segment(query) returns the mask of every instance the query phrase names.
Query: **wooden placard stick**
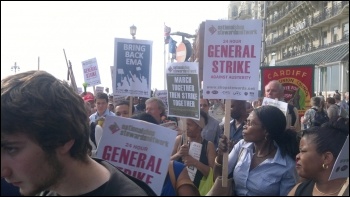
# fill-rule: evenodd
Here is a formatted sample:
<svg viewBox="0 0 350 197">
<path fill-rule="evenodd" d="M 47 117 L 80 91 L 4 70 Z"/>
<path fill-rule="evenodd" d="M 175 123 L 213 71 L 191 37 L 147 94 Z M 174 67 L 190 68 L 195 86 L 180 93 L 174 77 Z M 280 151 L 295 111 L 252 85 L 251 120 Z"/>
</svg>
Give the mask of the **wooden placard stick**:
<svg viewBox="0 0 350 197">
<path fill-rule="evenodd" d="M 132 115 L 133 99 L 133 96 L 129 96 L 129 117 L 133 116 Z"/>
<path fill-rule="evenodd" d="M 231 118 L 230 113 L 231 115 L 231 99 L 225 99 L 225 114 L 224 131 L 224 135 L 228 138 L 226 139 L 230 139 L 230 122 Z M 222 187 L 227 187 L 228 167 L 228 152 L 225 152 L 223 155 L 222 173 Z"/>
</svg>

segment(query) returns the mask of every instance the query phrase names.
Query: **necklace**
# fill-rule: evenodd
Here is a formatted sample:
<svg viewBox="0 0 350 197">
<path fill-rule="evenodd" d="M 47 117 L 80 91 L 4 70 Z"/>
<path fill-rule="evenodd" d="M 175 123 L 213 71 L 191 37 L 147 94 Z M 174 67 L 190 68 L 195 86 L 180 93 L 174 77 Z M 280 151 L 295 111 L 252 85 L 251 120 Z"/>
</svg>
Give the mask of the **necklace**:
<svg viewBox="0 0 350 197">
<path fill-rule="evenodd" d="M 273 150 L 269 150 L 269 151 L 266 155 L 260 156 L 258 156 L 255 152 L 254 155 L 258 158 L 263 158 L 271 154 Z"/>
<path fill-rule="evenodd" d="M 345 183 L 345 181 L 336 192 L 330 193 L 326 193 L 322 192 L 317 188 L 317 184 L 315 182 L 315 187 L 316 191 L 320 193 L 324 196 L 334 195 L 340 192 L 340 191 Z"/>
</svg>

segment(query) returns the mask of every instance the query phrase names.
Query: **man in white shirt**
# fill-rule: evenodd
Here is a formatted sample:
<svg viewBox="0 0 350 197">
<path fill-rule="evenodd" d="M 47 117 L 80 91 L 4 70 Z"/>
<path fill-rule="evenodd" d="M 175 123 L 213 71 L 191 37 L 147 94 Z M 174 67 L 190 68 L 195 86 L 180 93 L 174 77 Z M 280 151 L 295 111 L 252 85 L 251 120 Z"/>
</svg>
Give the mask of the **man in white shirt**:
<svg viewBox="0 0 350 197">
<path fill-rule="evenodd" d="M 265 86 L 265 97 L 273 99 L 277 99 L 280 101 L 284 101 L 284 90 L 283 86 L 279 81 L 275 80 L 271 81 Z M 287 128 L 297 131 L 300 131 L 300 124 L 298 112 L 297 108 L 292 105 L 288 103 L 287 125 Z"/>
<path fill-rule="evenodd" d="M 102 120 L 103 121 L 106 116 L 115 116 L 115 114 L 113 112 L 109 111 L 108 106 L 108 95 L 105 93 L 100 93 L 99 91 L 95 97 L 95 103 L 97 111 L 94 113 L 89 117 L 90 121 L 91 124 L 92 122 L 96 123 L 100 120 Z M 100 126 L 102 126 L 101 124 Z"/>
</svg>

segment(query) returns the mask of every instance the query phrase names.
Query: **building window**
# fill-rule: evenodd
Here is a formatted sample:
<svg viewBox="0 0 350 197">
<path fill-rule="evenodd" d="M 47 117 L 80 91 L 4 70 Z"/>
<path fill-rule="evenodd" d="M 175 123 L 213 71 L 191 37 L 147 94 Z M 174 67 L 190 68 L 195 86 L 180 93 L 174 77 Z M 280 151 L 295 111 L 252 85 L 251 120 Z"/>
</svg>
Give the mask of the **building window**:
<svg viewBox="0 0 350 197">
<path fill-rule="evenodd" d="M 247 14 L 250 15 L 251 15 L 252 11 L 252 7 L 250 3 L 247 5 Z"/>
<path fill-rule="evenodd" d="M 323 4 L 324 11 L 325 13 L 328 7 L 328 3 L 329 2 L 325 1 L 324 0 Z"/>
<path fill-rule="evenodd" d="M 338 27 L 336 26 L 332 28 L 332 33 L 331 31 L 332 35 L 332 42 L 336 42 L 338 39 L 338 33 L 337 35 L 338 31 Z"/>
<path fill-rule="evenodd" d="M 320 67 L 316 68 L 315 66 L 314 74 L 315 78 L 314 76 L 314 86 L 315 90 L 313 90 L 318 92 L 322 90 L 323 90 L 322 78 L 322 76 L 320 70 L 321 68 Z"/>
<path fill-rule="evenodd" d="M 327 91 L 333 91 L 340 88 L 340 67 L 339 65 L 336 65 L 332 66 L 328 66 L 327 69 L 327 83 L 326 85 Z"/>
<path fill-rule="evenodd" d="M 349 23 L 344 23 L 342 26 L 342 31 L 343 39 L 345 37 L 349 37 Z"/>
<path fill-rule="evenodd" d="M 325 32 L 322 32 L 322 45 L 326 45 L 327 43 L 327 31 L 323 31 Z"/>
<path fill-rule="evenodd" d="M 238 9 L 235 5 L 232 9 L 232 17 L 237 17 L 238 15 Z"/>
</svg>

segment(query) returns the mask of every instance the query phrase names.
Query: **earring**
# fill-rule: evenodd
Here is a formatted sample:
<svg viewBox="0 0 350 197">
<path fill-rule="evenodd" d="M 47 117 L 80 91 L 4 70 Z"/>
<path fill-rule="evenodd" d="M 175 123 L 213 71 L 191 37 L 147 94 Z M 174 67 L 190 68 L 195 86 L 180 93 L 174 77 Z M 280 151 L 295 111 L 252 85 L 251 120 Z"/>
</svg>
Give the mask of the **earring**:
<svg viewBox="0 0 350 197">
<path fill-rule="evenodd" d="M 324 169 L 328 169 L 328 165 L 324 164 L 322 164 L 322 168 Z"/>
<path fill-rule="evenodd" d="M 267 141 L 267 136 L 265 136 L 265 140 Z"/>
</svg>

